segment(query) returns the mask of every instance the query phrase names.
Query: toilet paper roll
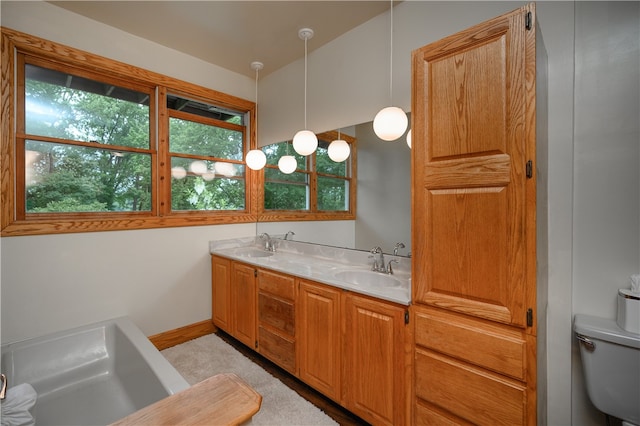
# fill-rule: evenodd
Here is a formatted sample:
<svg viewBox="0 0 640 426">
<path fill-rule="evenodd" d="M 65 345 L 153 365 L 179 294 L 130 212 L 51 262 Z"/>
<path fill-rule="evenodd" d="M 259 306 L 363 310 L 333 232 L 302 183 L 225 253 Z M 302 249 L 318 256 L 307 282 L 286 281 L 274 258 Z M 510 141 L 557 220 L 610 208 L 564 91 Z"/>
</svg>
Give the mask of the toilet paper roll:
<svg viewBox="0 0 640 426">
<path fill-rule="evenodd" d="M 630 276 L 630 284 L 631 282 L 630 288 L 633 293 L 639 293 L 640 295 L 640 274 L 635 274 Z"/>
</svg>

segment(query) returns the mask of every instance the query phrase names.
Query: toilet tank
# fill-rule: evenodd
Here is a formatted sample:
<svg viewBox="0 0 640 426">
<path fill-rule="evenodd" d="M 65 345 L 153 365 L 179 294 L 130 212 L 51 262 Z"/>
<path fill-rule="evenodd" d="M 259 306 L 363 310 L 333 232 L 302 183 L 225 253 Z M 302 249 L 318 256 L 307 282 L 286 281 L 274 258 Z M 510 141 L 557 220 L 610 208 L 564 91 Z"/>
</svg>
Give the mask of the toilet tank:
<svg viewBox="0 0 640 426">
<path fill-rule="evenodd" d="M 640 334 L 631 333 L 622 329 L 617 325 L 616 321 L 587 315 L 577 314 L 574 319 L 574 330 L 580 343 L 580 351 L 586 388 L 590 399 L 596 408 L 605 413 L 626 421 L 640 425 Z"/>
</svg>

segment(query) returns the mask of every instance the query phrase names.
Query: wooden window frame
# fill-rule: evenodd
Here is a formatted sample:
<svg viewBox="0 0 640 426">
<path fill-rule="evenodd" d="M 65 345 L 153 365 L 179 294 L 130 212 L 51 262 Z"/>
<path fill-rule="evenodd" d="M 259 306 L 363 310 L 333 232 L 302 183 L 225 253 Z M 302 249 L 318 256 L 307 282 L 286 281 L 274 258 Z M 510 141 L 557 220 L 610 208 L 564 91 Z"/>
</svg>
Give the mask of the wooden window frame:
<svg viewBox="0 0 640 426">
<path fill-rule="evenodd" d="M 357 142 L 356 138 L 344 134 L 340 134 L 340 138 L 346 141 L 351 146 L 351 152 L 349 158 L 345 161 L 350 161 L 350 175 L 344 178 L 349 184 L 349 209 L 345 211 L 328 211 L 318 210 L 317 196 L 318 192 L 317 176 L 321 176 L 336 177 L 316 172 L 316 151 L 307 160 L 307 169 L 298 171 L 309 175 L 310 206 L 309 210 L 268 210 L 264 209 L 264 198 L 265 194 L 264 187 L 265 182 L 264 173 L 260 173 L 260 177 L 257 190 L 261 208 L 258 217 L 258 222 L 297 221 L 317 221 L 340 220 L 355 220 L 356 216 L 357 172 Z M 318 140 L 331 141 L 338 139 L 338 131 L 328 131 L 317 134 Z"/>
<path fill-rule="evenodd" d="M 245 193 L 246 201 L 245 210 L 170 212 L 170 187 L 163 183 L 171 180 L 168 146 L 168 117 L 165 100 L 166 93 L 180 93 L 193 99 L 198 99 L 248 115 L 248 123 L 245 128 L 245 152 L 256 147 L 255 122 L 255 103 L 230 95 L 159 74 L 0 26 L 2 47 L 1 92 L 0 186 L 0 236 L 31 235 L 141 229 L 235 223 L 257 222 L 258 210 L 256 189 L 259 173 L 245 166 Z M 158 112 L 150 120 L 157 120 L 157 125 L 151 125 L 152 172 L 152 196 L 153 204 L 150 212 L 85 213 L 32 215 L 17 215 L 17 203 L 24 202 L 24 165 L 24 154 L 20 155 L 18 139 L 24 139 L 25 134 L 19 132 L 18 113 L 20 93 L 24 93 L 24 87 L 19 87 L 16 72 L 19 53 L 57 64 L 62 68 L 77 69 L 96 76 L 106 76 L 110 79 L 128 81 L 128 87 L 156 87 Z"/>
</svg>

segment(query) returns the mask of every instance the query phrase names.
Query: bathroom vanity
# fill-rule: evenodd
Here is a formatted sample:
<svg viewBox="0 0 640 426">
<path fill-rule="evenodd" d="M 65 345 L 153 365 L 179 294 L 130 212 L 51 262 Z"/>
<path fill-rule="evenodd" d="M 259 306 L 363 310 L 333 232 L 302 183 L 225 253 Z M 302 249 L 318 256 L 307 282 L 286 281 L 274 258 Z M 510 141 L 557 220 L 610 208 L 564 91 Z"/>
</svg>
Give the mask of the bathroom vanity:
<svg viewBox="0 0 640 426">
<path fill-rule="evenodd" d="M 410 259 L 387 255 L 385 262 L 393 260 L 394 274 L 387 274 L 373 271 L 369 252 L 275 239 L 277 251 L 267 251 L 259 238 L 211 242 L 210 249 L 212 265 L 212 320 L 215 325 L 371 424 L 407 424 L 409 363 L 408 306 L 410 302 Z"/>
</svg>

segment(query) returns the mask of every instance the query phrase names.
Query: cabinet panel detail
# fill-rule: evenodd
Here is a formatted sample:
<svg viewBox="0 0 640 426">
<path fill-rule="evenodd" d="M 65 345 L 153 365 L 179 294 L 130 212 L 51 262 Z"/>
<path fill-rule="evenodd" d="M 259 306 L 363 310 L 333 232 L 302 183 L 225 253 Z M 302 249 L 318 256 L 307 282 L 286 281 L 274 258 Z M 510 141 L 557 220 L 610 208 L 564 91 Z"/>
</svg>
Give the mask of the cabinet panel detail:
<svg viewBox="0 0 640 426">
<path fill-rule="evenodd" d="M 259 289 L 292 301 L 295 299 L 295 289 L 294 280 L 292 277 L 260 269 L 258 277 L 258 285 Z"/>
<path fill-rule="evenodd" d="M 340 290 L 335 289 L 307 282 L 301 282 L 299 293 L 299 337 L 298 341 L 299 349 L 299 366 L 300 378 L 332 399 L 339 401 L 340 397 L 341 340 L 340 335 Z"/>
<path fill-rule="evenodd" d="M 233 309 L 232 316 L 233 320 L 232 335 L 241 342 L 254 349 L 256 340 L 256 298 L 255 269 L 250 266 L 238 263 L 233 263 L 232 304 Z"/>
<path fill-rule="evenodd" d="M 259 326 L 258 338 L 259 340 L 259 353 L 260 353 L 294 375 L 296 371 L 295 356 L 296 351 L 295 342 L 285 337 L 272 332 L 264 327 Z"/>
<path fill-rule="evenodd" d="M 521 380 L 525 380 L 526 339 L 522 330 L 490 323 L 470 317 L 466 317 L 459 314 L 453 314 L 434 309 L 424 308 L 415 311 L 415 340 L 417 344 L 515 378 Z"/>
<path fill-rule="evenodd" d="M 526 424 L 526 386 L 519 382 L 511 380 L 428 350 L 417 349 L 415 362 L 416 384 L 416 396 L 445 410 L 454 413 L 472 423 L 480 425 L 509 425 Z"/>
<path fill-rule="evenodd" d="M 450 413 L 444 412 L 422 401 L 418 401 L 416 405 L 416 420 L 415 422 L 416 426 L 431 426 L 435 425 L 440 426 L 472 426 L 473 424 L 457 417 Z"/>
<path fill-rule="evenodd" d="M 212 320 L 215 325 L 228 332 L 231 332 L 231 291 L 230 287 L 231 271 L 231 262 L 226 259 L 212 256 Z"/>
<path fill-rule="evenodd" d="M 269 325 L 295 338 L 295 311 L 293 302 L 286 301 L 261 292 L 258 295 L 258 309 L 259 321 L 261 325 Z"/>
<path fill-rule="evenodd" d="M 404 423 L 404 359 L 402 355 L 404 324 L 404 310 L 357 296 L 349 295 L 345 297 L 344 319 L 345 323 L 345 361 L 344 396 L 347 407 L 366 420 L 376 424 L 386 424 L 390 425 Z"/>
</svg>

